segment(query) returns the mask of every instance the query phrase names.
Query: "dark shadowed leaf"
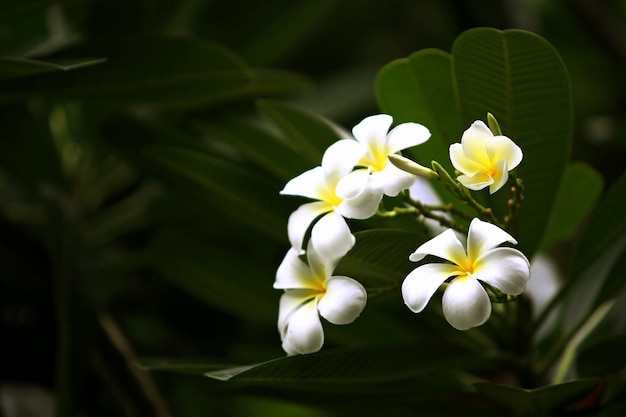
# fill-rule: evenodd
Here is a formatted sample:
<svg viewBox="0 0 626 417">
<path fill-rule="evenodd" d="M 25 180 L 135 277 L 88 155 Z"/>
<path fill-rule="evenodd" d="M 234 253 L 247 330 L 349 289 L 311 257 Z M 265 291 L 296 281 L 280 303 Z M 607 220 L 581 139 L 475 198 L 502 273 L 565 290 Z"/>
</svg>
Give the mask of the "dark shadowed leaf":
<svg viewBox="0 0 626 417">
<path fill-rule="evenodd" d="M 574 274 L 579 275 L 626 230 L 626 220 L 623 209 L 623 196 L 626 195 L 626 174 L 624 174 L 612 184 L 598 203 L 595 209 L 590 215 L 589 221 L 580 241 L 572 266 Z"/>
<path fill-rule="evenodd" d="M 157 145 L 146 147 L 141 154 L 146 162 L 150 164 L 153 170 L 162 180 L 179 188 L 193 198 L 208 204 L 217 206 L 232 220 L 245 223 L 282 242 L 287 240 L 285 232 L 289 208 L 283 203 L 278 193 L 281 185 L 242 167 L 219 158 L 200 152 L 179 147 Z"/>
<path fill-rule="evenodd" d="M 14 79 L 52 72 L 62 72 L 69 71 L 93 65 L 103 64 L 107 59 L 98 59 L 81 62 L 71 63 L 48 62 L 22 58 L 0 57 L 0 80 L 10 79 Z"/>
<path fill-rule="evenodd" d="M 570 406 L 574 405 L 576 401 L 580 400 L 598 385 L 598 380 L 591 378 L 571 381 L 556 385 L 552 385 L 530 390 L 507 385 L 496 384 L 484 382 L 474 384 L 474 387 L 481 393 L 493 400 L 507 407 L 514 414 L 520 416 L 529 416 L 546 415 L 565 406 Z"/>
<path fill-rule="evenodd" d="M 589 166 L 583 163 L 572 163 L 567 166 L 559 191 L 542 244 L 542 248 L 547 248 L 560 241 L 571 237 L 579 230 L 581 225 L 595 204 L 602 191 L 603 185 L 603 180 L 600 174 Z"/>
<path fill-rule="evenodd" d="M 42 74 L 22 79 L 0 82 L 0 100 L 18 100 L 34 96 L 89 98 L 109 99 L 119 101 L 144 102 L 166 104 L 209 104 L 235 96 L 251 83 L 251 73 L 247 66 L 235 55 L 220 45 L 196 39 L 174 38 L 131 38 L 90 43 L 64 52 L 49 59 L 85 59 L 91 57 L 106 58 L 104 63 L 71 71 Z"/>
<path fill-rule="evenodd" d="M 328 121 L 317 115 L 307 111 L 293 104 L 275 100 L 260 100 L 258 104 L 259 111 L 273 122 L 282 132 L 285 139 L 296 151 L 300 153 L 310 161 L 310 168 L 319 165 L 324 151 L 333 143 L 342 137 L 340 131 Z"/>
</svg>

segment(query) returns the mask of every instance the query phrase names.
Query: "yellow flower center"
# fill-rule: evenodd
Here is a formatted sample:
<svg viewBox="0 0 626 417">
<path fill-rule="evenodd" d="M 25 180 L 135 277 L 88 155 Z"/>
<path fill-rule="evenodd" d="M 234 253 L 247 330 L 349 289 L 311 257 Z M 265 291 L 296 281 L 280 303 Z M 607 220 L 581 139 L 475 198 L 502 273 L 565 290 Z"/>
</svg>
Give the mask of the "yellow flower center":
<svg viewBox="0 0 626 417">
<path fill-rule="evenodd" d="M 370 148 L 368 153 L 359 161 L 357 165 L 363 166 L 369 168 L 371 168 L 372 172 L 378 172 L 383 170 L 387 166 L 388 160 L 388 156 L 389 152 L 384 144 L 381 145 L 378 141 L 372 141 L 372 144 Z"/>
<path fill-rule="evenodd" d="M 336 195 L 336 189 L 337 183 L 333 184 L 328 184 L 320 189 L 319 196 L 320 194 L 320 200 L 325 202 L 334 208 L 340 205 L 343 201 L 343 199 Z"/>
</svg>

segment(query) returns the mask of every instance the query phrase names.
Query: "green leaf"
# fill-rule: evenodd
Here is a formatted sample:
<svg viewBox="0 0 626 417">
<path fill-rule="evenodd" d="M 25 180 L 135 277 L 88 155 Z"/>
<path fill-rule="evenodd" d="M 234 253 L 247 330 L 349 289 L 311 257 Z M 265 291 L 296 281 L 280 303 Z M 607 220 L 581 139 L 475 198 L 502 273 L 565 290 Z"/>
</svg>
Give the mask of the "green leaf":
<svg viewBox="0 0 626 417">
<path fill-rule="evenodd" d="M 253 172 L 219 158 L 200 152 L 179 147 L 163 145 L 147 146 L 141 153 L 144 159 L 164 181 L 179 187 L 193 198 L 221 209 L 233 221 L 244 222 L 280 242 L 285 242 L 287 238 L 285 231 L 289 208 L 281 201 L 278 193 L 281 186 Z"/>
<path fill-rule="evenodd" d="M 300 385 L 304 387 L 313 384 L 320 384 L 319 390 L 332 391 L 345 384 L 375 384 L 379 387 L 387 381 L 401 380 L 420 375 L 446 370 L 471 368 L 476 363 L 468 359 L 466 351 L 443 340 L 435 340 L 414 346 L 382 347 L 362 347 L 323 351 L 307 355 L 289 356 L 254 365 L 226 369 L 207 373 L 208 377 L 228 381 L 248 382 L 263 385 L 275 383 L 288 383 L 294 386 Z"/>
<path fill-rule="evenodd" d="M 463 120 L 467 126 L 476 119 L 485 120 L 489 111 L 497 118 L 503 133 L 517 143 L 524 153 L 524 158 L 517 170 L 525 185 L 524 201 L 519 219 L 513 232 L 522 250 L 531 257 L 542 240 L 542 230 L 546 229 L 549 218 L 570 153 L 573 127 L 573 113 L 568 73 L 559 55 L 549 43 L 537 35 L 520 30 L 500 30 L 485 28 L 467 30 L 457 38 L 452 49 L 454 68 Z M 503 190 L 491 199 L 497 212 L 506 207 L 507 193 Z"/>
<path fill-rule="evenodd" d="M 88 98 L 108 99 L 118 101 L 144 102 L 166 104 L 209 104 L 228 99 L 250 84 L 251 77 L 247 66 L 235 55 L 220 45 L 196 39 L 174 38 L 131 38 L 90 44 L 67 51 L 53 59 L 80 58 L 92 56 L 107 58 L 105 63 L 66 72 L 46 74 L 15 80 L 0 82 L 0 100 L 19 100 L 33 96 Z"/>
<path fill-rule="evenodd" d="M 607 273 L 605 277 L 598 276 L 594 277 L 602 284 L 598 292 L 594 302 L 593 307 L 598 306 L 609 299 L 618 297 L 621 292 L 626 286 L 626 274 L 623 273 L 623 266 L 626 261 L 626 249 L 622 248 L 621 253 L 617 259 L 613 264 L 611 270 Z"/>
<path fill-rule="evenodd" d="M 157 235 L 142 257 L 150 267 L 154 268 L 172 283 L 196 298 L 214 307 L 251 321 L 271 324 L 275 321 L 277 316 L 279 292 L 273 289 L 274 269 L 267 262 L 257 259 L 251 251 L 235 250 L 226 246 L 226 242 L 213 242 L 201 240 L 174 230 L 168 230 Z"/>
<path fill-rule="evenodd" d="M 282 132 L 285 138 L 291 146 L 309 160 L 311 165 L 309 168 L 320 164 L 323 154 L 328 147 L 342 137 L 340 131 L 328 121 L 317 115 L 307 111 L 293 104 L 274 100 L 262 100 L 257 102 L 259 111 L 271 120 Z"/>
<path fill-rule="evenodd" d="M 209 372 L 222 369 L 226 366 L 223 362 L 200 358 L 170 358 L 148 357 L 141 357 L 136 360 L 136 364 L 140 369 L 148 371 L 167 371 L 191 374 L 194 375 L 203 375 Z"/>
<path fill-rule="evenodd" d="M 0 57 L 0 80 L 21 78 L 41 74 L 53 72 L 65 72 L 93 65 L 97 65 L 105 63 L 107 59 L 96 59 L 73 63 L 57 63 L 20 58 Z"/>
<path fill-rule="evenodd" d="M 47 126 L 24 107 L 20 105 L 14 106 L 1 106 L 0 115 L 0 125 L 4 132 L 0 141 L 0 163 L 4 169 L 11 173 L 12 180 L 36 190 L 43 185 L 53 185 L 62 189 L 68 187 L 60 158 Z"/>
<path fill-rule="evenodd" d="M 516 415 L 523 416 L 530 416 L 545 415 L 567 405 L 571 406 L 575 402 L 593 390 L 598 384 L 598 380 L 590 378 L 571 381 L 561 384 L 548 386 L 530 390 L 507 385 L 496 384 L 485 382 L 475 383 L 474 387 L 481 393 L 496 402 L 506 407 Z"/>
<path fill-rule="evenodd" d="M 548 227 L 545 233 L 541 247 L 545 249 L 560 241 L 570 238 L 579 230 L 580 226 L 587 217 L 601 194 L 604 182 L 600 174 L 591 167 L 584 163 L 570 163 L 567 167 L 552 211 Z"/>
<path fill-rule="evenodd" d="M 626 173 L 625 173 L 612 184 L 594 210 L 590 215 L 589 222 L 582 236 L 576 251 L 572 267 L 573 272 L 576 276 L 580 276 L 588 266 L 604 252 L 626 229 L 626 218 L 623 214 L 623 197 L 626 193 Z"/>
<path fill-rule="evenodd" d="M 425 125 L 431 132 L 431 138 L 425 143 L 420 145 L 414 150 L 405 153 L 428 167 L 434 159 L 450 168 L 448 152 L 450 143 L 458 141 L 463 130 L 453 70 L 453 61 L 450 54 L 434 49 L 425 49 L 412 54 L 407 58 L 395 60 L 383 67 L 378 74 L 376 81 L 376 92 L 379 105 L 382 111 L 393 116 L 396 124 L 407 122 L 415 122 Z"/>
<path fill-rule="evenodd" d="M 626 357 L 623 352 L 626 352 L 626 334 L 621 334 L 604 339 L 582 349 L 578 355 L 576 368 L 578 373 L 583 376 L 600 376 L 619 372 L 622 368 L 626 367 Z"/>
<path fill-rule="evenodd" d="M 424 236 L 420 234 L 397 230 L 388 230 L 380 229 L 359 232 L 355 233 L 356 241 L 354 248 L 343 257 L 335 271 L 337 275 L 345 275 L 355 278 L 365 286 L 369 293 L 392 288 L 398 288 L 409 272 L 416 267 L 415 263 L 409 261 L 408 257 L 424 240 Z"/>
<path fill-rule="evenodd" d="M 224 117 L 208 122 L 199 122 L 194 124 L 195 128 L 201 132 L 208 134 L 211 138 L 215 138 L 235 147 L 260 166 L 272 173 L 279 179 L 286 181 L 296 176 L 310 168 L 308 161 L 281 139 L 251 120 L 241 117 L 225 115 Z"/>
</svg>

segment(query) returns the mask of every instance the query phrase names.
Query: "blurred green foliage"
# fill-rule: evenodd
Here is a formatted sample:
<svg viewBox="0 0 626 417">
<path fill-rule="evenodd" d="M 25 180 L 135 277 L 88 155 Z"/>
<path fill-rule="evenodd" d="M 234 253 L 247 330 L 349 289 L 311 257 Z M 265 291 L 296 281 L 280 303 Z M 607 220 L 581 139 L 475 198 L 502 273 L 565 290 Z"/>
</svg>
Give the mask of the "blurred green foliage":
<svg viewBox="0 0 626 417">
<path fill-rule="evenodd" d="M 324 0 L 286 1 L 10 0 L 0 3 L 0 330 L 4 349 L 0 359 L 0 413 L 10 416 L 25 387 L 39 389 L 28 398 L 39 416 L 50 412 L 52 397 L 58 415 L 198 416 L 331 415 L 459 415 L 499 415 L 510 405 L 519 416 L 558 412 L 619 416 L 624 380 L 609 378 L 626 364 L 622 358 L 603 368 L 596 357 L 615 356 L 625 345 L 619 307 L 580 349 L 579 379 L 547 387 L 545 376 L 564 343 L 592 311 L 625 291 L 619 243 L 626 226 L 622 208 L 623 162 L 626 155 L 626 85 L 621 81 L 626 65 L 626 8 L 620 1 L 546 1 Z M 532 353 L 519 339 L 537 329 L 523 328 L 495 343 L 513 356 L 492 358 L 481 343 L 482 332 L 469 332 L 469 339 L 437 324 L 436 312 L 426 311 L 416 320 L 394 295 L 372 298 L 361 318 L 347 327 L 327 326 L 325 350 L 313 356 L 284 358 L 276 326 L 279 292 L 272 289 L 275 270 L 287 249 L 286 218 L 301 201 L 277 195 L 288 179 L 317 164 L 325 148 L 364 116 L 382 111 L 393 114 L 396 122 L 433 120 L 432 153 L 440 152 L 474 119 L 494 111 L 503 129 L 522 145 L 529 162 L 520 169 L 528 182 L 529 214 L 516 232 L 529 256 L 539 248 L 549 252 L 564 269 L 564 292 L 553 302 L 563 307 Z M 338 268 L 358 274 L 370 292 L 397 285 L 411 265 L 401 263 L 425 236 L 422 226 L 396 219 L 355 223 L 356 230 L 383 226 L 407 231 L 361 231 L 358 245 Z M 533 79 L 532 61 L 512 76 L 515 84 L 539 103 L 531 109 L 498 101 L 508 78 L 477 81 L 485 52 L 454 43 L 460 34 L 472 45 L 505 39 L 523 60 L 535 52 L 558 51 L 563 63 L 547 52 L 549 78 Z M 423 88 L 405 89 L 412 72 L 441 81 Z M 451 106 L 449 76 L 453 71 L 464 94 Z M 476 370 L 492 383 L 475 384 L 473 393 L 464 391 Z M 542 36 L 528 38 L 525 31 L 465 31 L 485 26 L 501 29 L 525 29 Z M 535 374 L 524 374 L 533 354 L 541 359 Z M 484 334 L 492 337 L 502 323 L 487 323 Z M 486 95 L 488 109 L 471 107 Z M 409 102 L 413 92 L 423 99 L 413 108 Z M 513 378 L 521 387 L 495 385 Z M 594 392 L 607 406 L 598 412 Z M 570 93 L 571 101 L 552 103 Z M 496 63 L 485 74 L 498 72 Z"/>
</svg>

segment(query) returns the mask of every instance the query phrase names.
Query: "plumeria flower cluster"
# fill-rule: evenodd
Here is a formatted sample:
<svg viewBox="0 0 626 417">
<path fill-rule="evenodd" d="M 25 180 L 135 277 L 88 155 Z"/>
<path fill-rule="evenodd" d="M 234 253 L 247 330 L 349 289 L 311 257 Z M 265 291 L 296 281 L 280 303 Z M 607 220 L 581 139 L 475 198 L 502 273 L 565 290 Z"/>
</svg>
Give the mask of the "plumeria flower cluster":
<svg viewBox="0 0 626 417">
<path fill-rule="evenodd" d="M 489 187 L 489 193 L 494 193 L 510 181 L 510 171 L 519 165 L 523 157 L 521 149 L 509 138 L 502 135 L 494 118 L 489 114 L 489 127 L 481 121 L 474 122 L 462 135 L 461 142 L 450 145 L 450 159 L 458 174 L 456 181 L 434 160 L 432 170 L 399 155 L 400 151 L 423 143 L 430 138 L 430 131 L 419 123 L 403 123 L 391 129 L 393 119 L 390 115 L 380 114 L 365 118 L 352 129 L 353 137 L 339 140 L 326 150 L 319 165 L 290 180 L 280 194 L 306 197 L 313 200 L 302 205 L 291 214 L 288 223 L 288 234 L 291 247 L 277 271 L 274 287 L 284 291 L 280 301 L 278 326 L 283 348 L 288 354 L 304 354 L 318 351 L 323 346 L 324 336 L 321 317 L 334 324 L 348 324 L 355 320 L 365 308 L 367 297 L 366 289 L 353 278 L 333 275 L 337 263 L 353 248 L 356 240 L 345 219 L 366 219 L 375 215 L 388 216 L 404 213 L 418 214 L 452 226 L 449 217 L 436 213 L 437 208 L 424 205 L 404 192 L 412 186 L 418 176 L 442 180 L 449 189 L 476 209 L 477 213 L 487 219 L 472 218 L 465 240 L 452 227 L 418 247 L 409 257 L 410 261 L 419 262 L 432 255 L 445 262 L 422 264 L 409 274 L 402 284 L 401 291 L 405 304 L 414 312 L 422 311 L 439 288 L 445 287 L 442 304 L 444 317 L 455 329 L 464 330 L 481 325 L 491 316 L 491 295 L 517 296 L 524 291 L 530 277 L 529 262 L 522 252 L 507 245 L 518 243 L 501 225 L 490 210 L 481 206 L 468 192 Z M 383 212 L 380 204 L 384 196 L 395 197 L 402 193 L 407 205 L 392 212 Z M 511 203 L 511 214 L 503 224 L 508 224 L 515 215 L 521 199 L 521 180 L 514 178 L 516 194 Z"/>
</svg>

